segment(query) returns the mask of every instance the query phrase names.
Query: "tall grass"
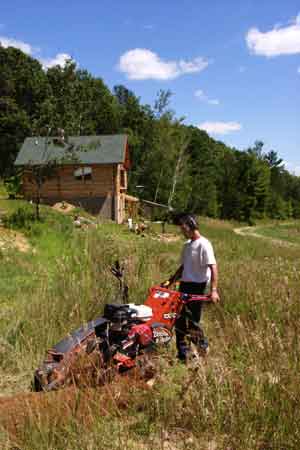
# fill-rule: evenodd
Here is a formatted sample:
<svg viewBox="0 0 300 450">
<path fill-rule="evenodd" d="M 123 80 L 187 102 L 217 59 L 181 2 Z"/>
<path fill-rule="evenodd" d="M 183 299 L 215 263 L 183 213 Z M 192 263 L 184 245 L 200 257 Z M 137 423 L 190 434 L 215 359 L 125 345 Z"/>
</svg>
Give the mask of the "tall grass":
<svg viewBox="0 0 300 450">
<path fill-rule="evenodd" d="M 299 222 L 287 222 L 289 223 L 278 224 L 272 225 L 272 224 L 260 227 L 257 229 L 257 233 L 264 236 L 275 239 L 279 239 L 285 241 L 289 243 L 296 244 L 300 245 L 300 227 Z"/>
<path fill-rule="evenodd" d="M 221 305 L 207 307 L 203 320 L 206 333 L 209 337 L 211 353 L 196 370 L 177 364 L 173 346 L 162 355 L 156 381 L 152 389 L 137 389 L 129 383 L 130 394 L 125 408 L 118 410 L 112 403 L 104 416 L 95 406 L 94 419 L 88 428 L 74 417 L 53 427 L 46 424 L 31 422 L 18 435 L 18 444 L 22 449 L 87 450 L 127 448 L 154 449 L 207 449 L 284 450 L 300 448 L 299 365 L 300 276 L 299 271 L 300 251 L 296 248 L 279 248 L 267 242 L 235 235 L 230 225 L 215 221 L 201 220 L 201 232 L 213 241 L 220 268 Z M 0 298 L 5 307 L 1 317 L 1 336 L 0 351 L 2 391 L 11 393 L 29 389 L 32 373 L 43 357 L 45 350 L 83 322 L 101 314 L 104 303 L 114 301 L 118 288 L 107 268 L 118 258 L 124 262 L 132 301 L 140 303 L 144 301 L 149 286 L 166 278 L 177 266 L 181 242 L 167 243 L 148 237 L 138 237 L 113 224 L 101 224 L 97 228 L 84 231 L 73 229 L 68 218 L 58 218 L 51 215 L 41 227 L 41 233 L 30 232 L 29 236 L 37 253 L 30 255 L 3 255 L 8 267 L 16 267 L 16 277 L 12 277 L 9 305 L 5 298 Z M 27 288 L 20 289 L 19 275 L 28 278 Z M 2 437 L 3 447 L 13 443 L 4 433 Z"/>
</svg>

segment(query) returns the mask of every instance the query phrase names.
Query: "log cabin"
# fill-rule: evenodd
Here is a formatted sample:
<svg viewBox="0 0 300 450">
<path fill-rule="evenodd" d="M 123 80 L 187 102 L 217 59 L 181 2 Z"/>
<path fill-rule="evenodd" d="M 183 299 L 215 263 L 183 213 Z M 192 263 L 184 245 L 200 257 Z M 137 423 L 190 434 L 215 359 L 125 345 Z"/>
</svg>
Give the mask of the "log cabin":
<svg viewBox="0 0 300 450">
<path fill-rule="evenodd" d="M 127 188 L 128 171 L 130 164 L 127 135 L 119 135 L 82 136 L 63 138 L 31 137 L 25 139 L 14 165 L 22 169 L 22 188 L 25 199 L 34 200 L 37 196 L 37 186 L 32 177 L 32 166 L 46 166 L 51 161 L 55 162 L 55 171 L 42 184 L 40 191 L 41 202 L 52 205 L 58 202 L 65 201 L 81 207 L 94 214 L 99 214 L 104 217 L 120 223 L 124 222 L 128 204 L 138 200 L 126 194 Z"/>
</svg>

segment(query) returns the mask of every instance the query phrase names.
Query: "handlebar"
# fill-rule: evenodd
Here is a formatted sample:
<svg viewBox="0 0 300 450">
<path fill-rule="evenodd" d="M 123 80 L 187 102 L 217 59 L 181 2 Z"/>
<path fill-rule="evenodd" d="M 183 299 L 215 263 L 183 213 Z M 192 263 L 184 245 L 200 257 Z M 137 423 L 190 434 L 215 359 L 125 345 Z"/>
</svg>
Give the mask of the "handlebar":
<svg viewBox="0 0 300 450">
<path fill-rule="evenodd" d="M 211 295 L 209 294 L 198 295 L 196 294 L 190 294 L 182 293 L 181 295 L 181 299 L 185 304 L 188 303 L 195 301 L 204 302 L 211 302 Z"/>
<path fill-rule="evenodd" d="M 160 285 L 156 286 L 153 286 L 154 289 L 160 290 L 164 292 L 175 293 L 180 296 L 180 298 L 184 304 L 189 303 L 195 301 L 203 302 L 207 302 L 208 303 L 212 301 L 211 299 L 211 295 L 209 294 L 191 294 L 180 292 L 177 291 L 168 287 Z"/>
</svg>

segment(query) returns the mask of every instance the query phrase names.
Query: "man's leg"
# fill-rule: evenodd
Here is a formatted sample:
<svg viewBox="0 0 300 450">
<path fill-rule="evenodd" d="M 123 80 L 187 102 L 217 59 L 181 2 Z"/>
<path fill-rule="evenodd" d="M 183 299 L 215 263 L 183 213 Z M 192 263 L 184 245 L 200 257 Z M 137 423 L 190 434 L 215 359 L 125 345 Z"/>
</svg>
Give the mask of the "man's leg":
<svg viewBox="0 0 300 450">
<path fill-rule="evenodd" d="M 193 333 L 198 335 L 202 332 L 201 337 L 203 334 L 201 327 L 200 329 L 199 323 L 201 315 L 201 304 L 197 303 L 195 307 L 190 310 L 187 305 L 183 308 L 180 315 L 177 319 L 175 323 L 176 340 L 176 344 L 178 353 L 178 358 L 184 361 L 186 360 L 187 354 L 190 349 L 188 344 L 186 341 L 186 337 L 188 330 L 192 331 L 191 324 L 194 324 L 193 329 L 196 331 Z M 189 294 L 197 294 L 202 295 L 205 291 L 206 283 L 198 283 L 182 282 L 181 281 L 179 291 Z M 203 340 L 198 339 L 199 342 Z"/>
<path fill-rule="evenodd" d="M 191 341 L 201 350 L 204 352 L 207 352 L 208 346 L 208 342 L 205 336 L 202 328 L 200 324 L 201 315 L 202 311 L 202 305 L 197 302 L 193 302 L 188 305 L 188 316 L 187 329 L 191 337 Z"/>
<path fill-rule="evenodd" d="M 200 322 L 202 310 L 202 303 L 194 301 L 185 306 L 186 307 L 187 325 L 186 323 L 187 331 L 191 337 L 191 341 L 198 347 L 205 352 L 207 351 L 208 347 L 208 342 L 204 335 Z M 205 292 L 207 283 L 189 283 L 189 286 L 187 287 L 188 293 L 198 295 L 203 295 Z"/>
<path fill-rule="evenodd" d="M 176 342 L 177 352 L 177 356 L 180 360 L 185 361 L 186 359 L 188 348 L 185 338 L 185 337 L 187 333 L 187 322 L 185 314 L 185 308 L 183 308 L 180 314 L 180 315 L 176 320 L 175 324 Z"/>
</svg>

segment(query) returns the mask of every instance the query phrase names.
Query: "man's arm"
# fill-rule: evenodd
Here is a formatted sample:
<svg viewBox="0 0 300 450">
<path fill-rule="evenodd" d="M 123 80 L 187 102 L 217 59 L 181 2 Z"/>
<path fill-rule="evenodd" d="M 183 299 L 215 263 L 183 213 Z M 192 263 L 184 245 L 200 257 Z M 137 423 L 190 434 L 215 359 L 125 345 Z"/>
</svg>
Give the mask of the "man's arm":
<svg viewBox="0 0 300 450">
<path fill-rule="evenodd" d="M 183 270 L 183 265 L 181 265 L 177 270 L 168 280 L 161 284 L 166 287 L 175 282 L 180 278 L 181 278 Z"/>
<path fill-rule="evenodd" d="M 169 280 L 171 284 L 175 282 L 179 279 L 181 278 L 183 270 L 183 265 L 181 265 L 174 274 Z"/>
<path fill-rule="evenodd" d="M 210 281 L 211 287 L 211 298 L 214 304 L 220 301 L 220 299 L 217 288 L 218 284 L 218 271 L 217 264 L 210 264 L 209 267 L 211 271 L 211 283 Z"/>
</svg>

